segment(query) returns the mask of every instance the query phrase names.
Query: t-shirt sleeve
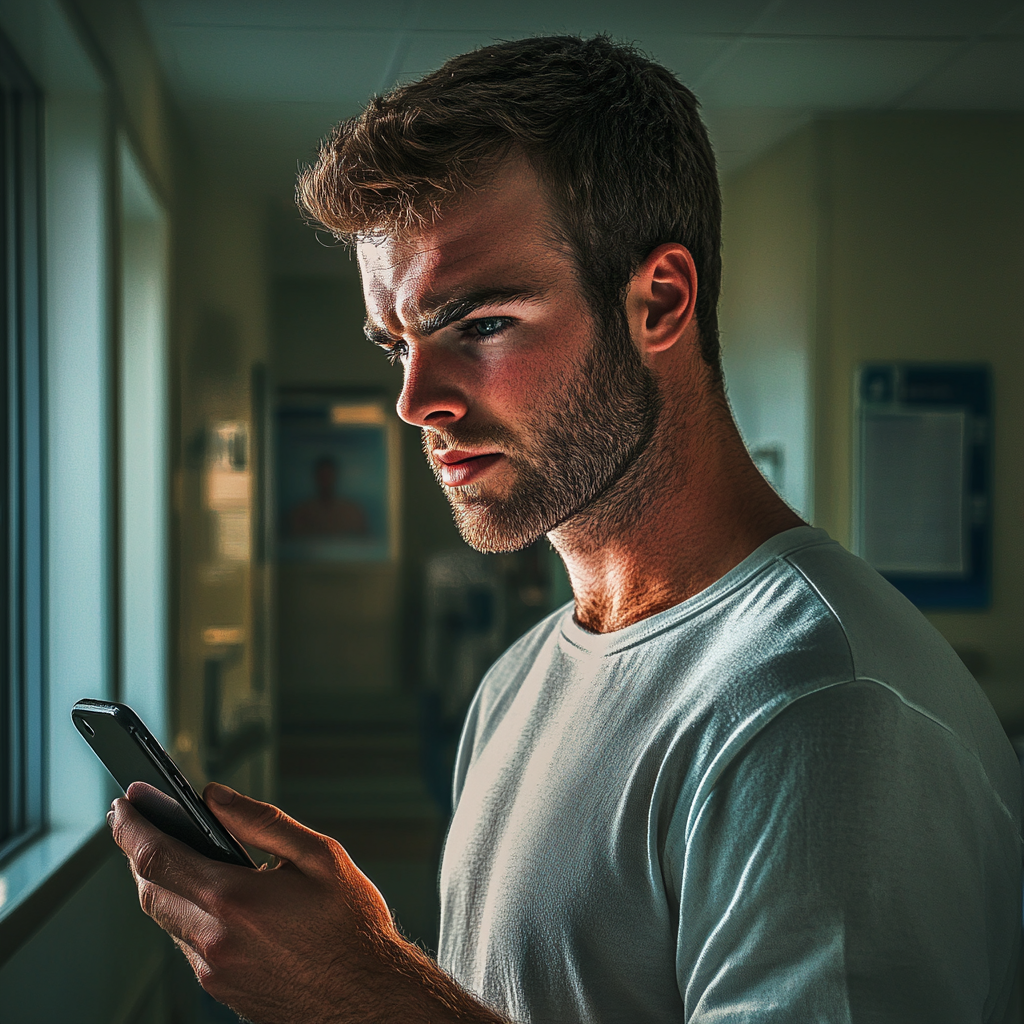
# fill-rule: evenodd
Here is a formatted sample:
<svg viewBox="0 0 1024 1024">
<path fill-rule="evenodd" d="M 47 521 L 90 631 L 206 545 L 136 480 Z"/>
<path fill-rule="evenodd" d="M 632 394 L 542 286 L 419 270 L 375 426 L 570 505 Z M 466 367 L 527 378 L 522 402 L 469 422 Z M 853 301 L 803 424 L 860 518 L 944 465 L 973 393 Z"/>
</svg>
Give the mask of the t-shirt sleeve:
<svg viewBox="0 0 1024 1024">
<path fill-rule="evenodd" d="M 702 805 L 677 816 L 669 830 L 665 855 L 670 887 L 679 896 L 677 979 L 689 1024 L 814 1021 L 823 1024 L 962 1024 L 1002 1020 L 1016 965 L 1000 951 L 1020 949 L 1020 857 L 1006 815 L 976 759 L 943 727 L 878 682 L 858 681 L 833 686 L 796 700 L 755 735 L 722 771 Z"/>
</svg>

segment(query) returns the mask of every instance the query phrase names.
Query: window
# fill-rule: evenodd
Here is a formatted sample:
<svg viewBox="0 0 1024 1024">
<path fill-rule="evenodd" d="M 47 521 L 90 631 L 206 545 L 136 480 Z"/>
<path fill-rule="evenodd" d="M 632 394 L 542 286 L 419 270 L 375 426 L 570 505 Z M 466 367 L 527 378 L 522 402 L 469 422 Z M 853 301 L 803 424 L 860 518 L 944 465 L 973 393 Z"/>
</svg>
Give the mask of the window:
<svg viewBox="0 0 1024 1024">
<path fill-rule="evenodd" d="M 0 37 L 0 323 L 4 356 L 0 363 L 0 637 L 0 859 L 39 829 L 42 819 L 42 578 L 39 293 L 39 106 L 36 88 L 9 45 Z"/>
</svg>

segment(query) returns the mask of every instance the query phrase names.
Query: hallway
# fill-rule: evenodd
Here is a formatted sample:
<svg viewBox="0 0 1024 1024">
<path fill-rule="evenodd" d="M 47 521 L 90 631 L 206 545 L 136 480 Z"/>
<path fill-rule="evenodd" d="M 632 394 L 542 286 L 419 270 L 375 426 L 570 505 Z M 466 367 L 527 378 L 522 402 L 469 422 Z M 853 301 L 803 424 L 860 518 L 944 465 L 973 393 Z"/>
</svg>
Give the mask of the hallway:
<svg viewBox="0 0 1024 1024">
<path fill-rule="evenodd" d="M 68 709 L 83 696 L 131 704 L 196 788 L 220 780 L 337 839 L 382 893 L 405 935 L 433 953 L 439 940 L 438 870 L 451 809 L 451 778 L 462 721 L 486 668 L 526 630 L 573 598 L 565 570 L 546 538 L 517 553 L 481 556 L 464 545 L 414 430 L 394 412 L 402 374 L 366 341 L 360 274 L 350 250 L 303 222 L 294 202 L 295 176 L 332 126 L 378 95 L 479 44 L 549 32 L 610 33 L 646 49 L 697 92 L 718 158 L 724 205 L 721 323 L 728 399 L 755 464 L 793 511 L 871 561 L 871 539 L 891 531 L 904 546 L 881 568 L 916 601 L 982 686 L 1007 732 L 1024 752 L 1024 462 L 1024 342 L 1019 283 L 1024 279 L 1024 8 L 1015 0 L 960 4 L 713 0 L 629 7 L 613 1 L 504 5 L 443 0 L 247 0 L 4 0 L 0 5 L 5 371 L 0 567 L 6 575 L 0 687 L 0 1023 L 5 1024 L 235 1024 L 236 1016 L 202 993 L 174 945 L 144 915 L 103 819 L 117 788 L 72 726 Z M 924 462 L 909 441 L 901 462 L 872 462 L 868 442 L 889 418 L 945 424 L 957 464 L 915 504 L 911 473 Z M 917 520 L 943 501 L 948 559 L 928 563 Z M 904 383 L 920 370 L 954 385 L 914 404 Z M 879 535 L 866 509 L 894 506 Z"/>
</svg>

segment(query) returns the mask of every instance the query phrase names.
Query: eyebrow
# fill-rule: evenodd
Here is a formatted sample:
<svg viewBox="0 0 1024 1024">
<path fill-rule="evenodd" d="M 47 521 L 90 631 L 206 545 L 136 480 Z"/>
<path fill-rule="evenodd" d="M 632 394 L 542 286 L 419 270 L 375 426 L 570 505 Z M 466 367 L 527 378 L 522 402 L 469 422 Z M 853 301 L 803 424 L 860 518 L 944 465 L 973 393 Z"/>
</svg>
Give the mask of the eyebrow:
<svg viewBox="0 0 1024 1024">
<path fill-rule="evenodd" d="M 464 319 L 480 308 L 487 305 L 516 302 L 526 302 L 538 299 L 542 293 L 534 289 L 514 288 L 499 289 L 486 287 L 432 306 L 428 304 L 424 313 L 412 325 L 417 333 L 426 336 L 436 333 L 455 322 Z M 371 343 L 387 347 L 396 340 L 386 329 L 376 324 L 367 316 L 364 322 L 364 334 Z"/>
</svg>

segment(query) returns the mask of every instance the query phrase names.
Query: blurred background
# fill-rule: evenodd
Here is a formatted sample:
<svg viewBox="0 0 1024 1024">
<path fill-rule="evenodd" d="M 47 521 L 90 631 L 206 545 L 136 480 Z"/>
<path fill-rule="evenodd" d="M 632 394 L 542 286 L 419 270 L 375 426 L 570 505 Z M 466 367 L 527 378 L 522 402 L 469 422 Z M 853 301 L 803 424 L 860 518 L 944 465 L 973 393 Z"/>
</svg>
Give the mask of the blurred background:
<svg viewBox="0 0 1024 1024">
<path fill-rule="evenodd" d="M 1024 196 L 1024 3 L 996 0 L 657 0 L 643 5 L 571 0 L 511 3 L 428 0 L 0 0 L 3 370 L 0 566 L 5 574 L 0 692 L 0 1016 L 6 1024 L 198 1024 L 235 1018 L 203 995 L 166 937 L 139 912 L 130 879 L 102 821 L 113 785 L 69 723 L 70 704 L 85 695 L 129 702 L 199 787 L 213 777 L 266 800 L 339 839 L 384 893 L 407 934 L 432 949 L 437 931 L 436 870 L 448 814 L 450 768 L 465 706 L 489 662 L 526 628 L 571 597 L 562 568 L 545 542 L 516 555 L 481 557 L 462 545 L 412 431 L 393 415 L 400 374 L 363 340 L 359 279 L 350 254 L 302 224 L 292 200 L 295 173 L 336 121 L 356 113 L 369 97 L 438 67 L 446 57 L 492 41 L 553 32 L 606 32 L 648 50 L 697 92 L 717 151 L 724 193 L 723 345 L 730 399 L 756 463 L 794 509 L 873 562 L 922 607 L 983 685 L 1012 738 L 1024 732 Z"/>
</svg>

